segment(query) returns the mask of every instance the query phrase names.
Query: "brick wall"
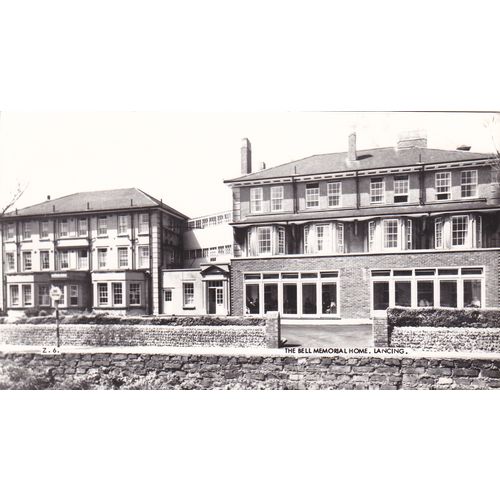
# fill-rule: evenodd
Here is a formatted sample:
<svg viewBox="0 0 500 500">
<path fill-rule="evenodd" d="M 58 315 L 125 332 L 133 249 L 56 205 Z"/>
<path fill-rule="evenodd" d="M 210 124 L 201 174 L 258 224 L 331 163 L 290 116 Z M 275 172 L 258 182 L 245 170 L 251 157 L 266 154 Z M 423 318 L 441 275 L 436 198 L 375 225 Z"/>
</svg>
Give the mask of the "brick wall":
<svg viewBox="0 0 500 500">
<path fill-rule="evenodd" d="M 243 292 L 243 273 L 250 272 L 283 271 L 287 272 L 300 271 L 339 270 L 339 307 L 342 318 L 370 318 L 371 279 L 370 270 L 376 268 L 400 268 L 466 266 L 485 266 L 486 307 L 496 307 L 500 305 L 499 288 L 499 274 L 500 252 L 496 250 L 484 250 L 480 251 L 444 252 L 425 252 L 397 254 L 343 255 L 325 257 L 315 256 L 245 259 L 232 259 L 231 272 L 231 287 L 232 315 L 244 315 Z"/>
<path fill-rule="evenodd" d="M 500 329 L 496 328 L 451 328 L 429 327 L 395 327 L 391 333 L 390 338 L 390 347 L 401 347 L 418 350 L 468 352 L 475 352 L 479 351 L 488 352 L 500 352 Z"/>
<path fill-rule="evenodd" d="M 179 347 L 196 346 L 249 347 L 278 347 L 279 339 L 279 320 L 275 318 L 269 318 L 264 326 L 241 326 L 237 325 L 223 326 L 176 326 L 154 325 L 60 325 L 60 332 L 61 345 L 82 346 L 175 346 Z M 56 344 L 56 330 L 55 325 L 4 324 L 0 326 L 0 344 L 52 346 Z"/>
<path fill-rule="evenodd" d="M 23 367 L 26 371 L 35 374 L 30 377 L 32 381 L 41 376 L 49 379 L 49 388 L 64 382 L 75 382 L 75 377 L 91 377 L 92 383 L 89 388 L 103 386 L 105 377 L 112 382 L 112 387 L 127 387 L 128 382 L 140 383 L 134 388 L 227 389 L 475 389 L 500 388 L 500 360 L 498 356 L 487 359 L 407 358 L 339 357 L 243 356 L 215 355 L 170 355 L 127 353 L 66 353 L 54 356 L 36 354 L 0 352 L 0 385 L 5 389 L 6 379 L 5 373 L 9 366 Z"/>
</svg>

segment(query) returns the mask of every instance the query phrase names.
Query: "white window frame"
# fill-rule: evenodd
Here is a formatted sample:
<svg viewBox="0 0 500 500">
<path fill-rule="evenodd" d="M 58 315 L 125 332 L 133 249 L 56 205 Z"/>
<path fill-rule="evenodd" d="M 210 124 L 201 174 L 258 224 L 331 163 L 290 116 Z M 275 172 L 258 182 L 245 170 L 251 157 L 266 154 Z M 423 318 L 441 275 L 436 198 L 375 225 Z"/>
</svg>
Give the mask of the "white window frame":
<svg viewBox="0 0 500 500">
<path fill-rule="evenodd" d="M 339 180 L 334 182 L 329 182 L 327 185 L 327 191 L 328 207 L 341 207 L 342 188 L 342 184 Z M 334 201 L 338 201 L 335 203 Z"/>
<path fill-rule="evenodd" d="M 123 282 L 113 282 L 111 283 L 112 295 L 113 305 L 116 306 L 124 306 Z M 120 302 L 116 300 L 117 292 L 119 287 L 119 294 L 121 298 Z"/>
<path fill-rule="evenodd" d="M 195 283 L 191 281 L 182 283 L 183 301 L 183 308 L 188 309 L 195 309 L 195 299 L 194 295 L 195 291 Z"/>
<path fill-rule="evenodd" d="M 444 222 L 443 217 L 437 217 L 434 221 L 434 231 L 435 249 L 442 249 L 444 246 Z"/>
<path fill-rule="evenodd" d="M 19 285 L 15 284 L 11 284 L 10 286 L 9 284 L 9 302 L 11 307 L 19 307 L 20 305 L 20 301 L 21 299 L 19 289 Z M 15 297 L 16 301 L 13 300 Z M 12 292 L 15 290 L 15 293 Z"/>
<path fill-rule="evenodd" d="M 38 305 L 41 307 L 48 307 L 51 305 L 50 294 L 50 289 L 49 285 L 38 285 L 37 289 L 38 299 Z M 46 291 L 43 294 L 42 291 Z"/>
<path fill-rule="evenodd" d="M 69 220 L 67 219 L 60 219 L 59 222 L 58 226 L 59 232 L 58 231 L 59 237 L 69 237 Z"/>
<path fill-rule="evenodd" d="M 129 306 L 141 306 L 142 304 L 142 287 L 140 283 L 129 283 L 128 288 L 128 292 Z M 135 297 L 139 297 L 136 301 Z M 133 287 L 134 291 L 131 291 Z"/>
<path fill-rule="evenodd" d="M 78 268 L 81 269 L 88 269 L 89 263 L 89 251 L 85 249 L 80 249 L 77 256 L 78 262 Z M 82 257 L 82 252 L 86 252 L 86 257 Z"/>
<path fill-rule="evenodd" d="M 284 186 L 271 186 L 271 211 L 276 212 L 283 211 L 284 190 Z"/>
<path fill-rule="evenodd" d="M 139 216 L 139 234 L 149 234 L 150 226 L 150 218 L 149 213 L 145 212 L 147 213 L 140 213 Z"/>
<path fill-rule="evenodd" d="M 109 303 L 109 291 L 108 282 L 104 283 L 100 282 L 102 283 L 97 283 L 97 302 L 98 306 L 107 306 Z M 105 301 L 102 299 L 105 298 Z M 104 292 L 106 293 L 101 293 Z"/>
<path fill-rule="evenodd" d="M 273 243 L 272 245 L 273 235 L 273 228 L 270 226 L 263 226 L 257 228 L 257 250 L 259 256 L 268 255 L 272 255 L 272 251 Z M 268 240 L 263 238 L 262 239 L 262 234 L 269 234 Z M 262 251 L 263 243 L 266 242 L 266 250 Z M 267 250 L 267 246 L 270 248 Z M 267 245 L 267 241 L 269 242 Z"/>
<path fill-rule="evenodd" d="M 345 251 L 344 229 L 344 223 L 338 222 L 340 223 L 336 223 L 335 227 L 336 231 L 336 237 L 337 253 L 344 253 Z"/>
<path fill-rule="evenodd" d="M 77 284 L 70 284 L 69 287 L 69 291 L 68 295 L 69 297 L 69 301 L 68 305 L 74 307 L 80 306 L 79 305 L 79 285 Z M 72 299 L 73 299 L 76 298 L 76 304 L 72 304 Z"/>
<path fill-rule="evenodd" d="M 78 227 L 78 236 L 83 237 L 87 237 L 88 235 L 88 219 L 84 218 L 80 218 L 77 223 Z"/>
<path fill-rule="evenodd" d="M 30 221 L 25 221 L 27 222 L 23 222 L 23 240 L 31 240 L 32 236 L 32 232 L 31 223 Z"/>
<path fill-rule="evenodd" d="M 22 284 L 21 288 L 22 294 L 22 303 L 23 307 L 33 307 L 33 294 L 32 285 L 30 284 Z M 29 300 L 26 300 L 27 296 L 26 292 L 28 292 L 28 296 Z"/>
<path fill-rule="evenodd" d="M 257 187 L 255 188 L 250 188 L 250 209 L 251 213 L 263 213 L 263 187 Z"/>
<path fill-rule="evenodd" d="M 319 208 L 320 204 L 320 184 L 317 182 L 313 183 L 309 183 L 305 185 L 305 204 L 306 208 Z"/>
<path fill-rule="evenodd" d="M 465 248 L 469 246 L 470 240 L 470 219 L 468 215 L 457 215 L 455 216 L 451 216 L 450 220 L 451 242 L 451 248 Z M 465 232 L 463 240 L 463 244 L 454 244 L 454 221 L 458 219 L 465 219 Z"/>
<path fill-rule="evenodd" d="M 106 216 L 99 216 L 97 220 L 97 230 L 98 236 L 107 236 L 108 232 L 108 217 Z"/>
<path fill-rule="evenodd" d="M 371 252 L 374 250 L 375 246 L 376 223 L 376 221 L 369 221 L 368 226 L 368 251 Z"/>
<path fill-rule="evenodd" d="M 10 241 L 15 239 L 15 232 L 16 234 L 15 228 L 15 224 L 13 223 L 8 223 L 7 225 L 6 236 L 6 240 Z"/>
<path fill-rule="evenodd" d="M 123 235 L 127 235 L 128 231 L 128 225 L 129 227 L 128 220 L 128 215 L 118 215 L 118 235 L 122 236 Z"/>
<path fill-rule="evenodd" d="M 104 269 L 107 268 L 108 254 L 108 249 L 106 248 L 98 248 L 97 251 L 97 262 L 98 266 L 96 266 L 100 269 Z M 103 261 L 100 257 L 104 257 Z"/>
<path fill-rule="evenodd" d="M 442 201 L 451 199 L 451 172 L 435 172 L 435 183 L 436 201 Z M 446 195 L 446 197 L 440 199 L 438 195 Z"/>
<path fill-rule="evenodd" d="M 383 219 L 382 222 L 382 244 L 384 250 L 396 250 L 400 248 L 400 219 Z M 395 224 L 396 232 L 390 234 L 395 235 L 395 246 L 387 246 L 389 234 L 387 230 L 389 224 Z"/>
<path fill-rule="evenodd" d="M 139 267 L 142 268 L 149 268 L 150 262 L 150 252 L 149 245 L 139 245 L 138 249 L 139 255 Z M 143 252 L 146 250 L 147 254 Z"/>
<path fill-rule="evenodd" d="M 332 237 L 331 224 L 315 224 L 315 249 L 317 254 L 325 254 L 332 253 Z M 321 241 L 322 248 L 320 248 L 320 243 Z M 322 233 L 320 237 L 320 232 Z"/>
<path fill-rule="evenodd" d="M 31 272 L 33 269 L 32 252 L 30 251 L 23 251 L 22 254 L 22 263 L 23 271 L 26 272 Z M 29 257 L 28 261 L 27 257 Z"/>
<path fill-rule="evenodd" d="M 404 174 L 400 175 L 394 175 L 394 203 L 407 203 L 409 198 L 409 174 Z M 396 197 L 400 197 L 402 196 L 406 196 L 406 200 L 402 201 L 396 201 Z"/>
<path fill-rule="evenodd" d="M 405 229 L 406 231 L 406 249 L 410 251 L 413 247 L 413 223 L 412 219 L 406 219 Z"/>
<path fill-rule="evenodd" d="M 11 272 L 16 270 L 16 260 L 15 253 L 13 252 L 7 252 L 6 255 L 6 267 L 8 272 Z"/>
<path fill-rule="evenodd" d="M 39 226 L 40 232 L 40 239 L 49 239 L 49 221 L 45 220 L 46 221 L 40 221 L 40 228 Z"/>
<path fill-rule="evenodd" d="M 460 172 L 461 178 L 461 198 L 467 199 L 468 198 L 477 198 L 478 178 L 478 174 L 477 170 L 464 170 Z M 471 189 L 471 194 L 467 195 L 464 195 L 464 189 Z M 469 174 L 471 175 L 471 179 L 468 179 Z"/>
<path fill-rule="evenodd" d="M 40 253 L 40 270 L 50 270 L 50 252 L 47 250 L 41 250 Z M 45 255 L 47 257 L 46 262 L 44 259 Z M 44 266 L 44 261 L 47 265 L 48 266 Z"/>
<path fill-rule="evenodd" d="M 70 268 L 70 258 L 69 251 L 65 250 L 61 250 L 63 251 L 59 251 L 58 255 L 59 259 L 59 269 L 62 270 L 66 270 Z M 67 265 L 62 265 L 65 263 Z"/>
<path fill-rule="evenodd" d="M 129 266 L 129 255 L 128 248 L 126 247 L 118 247 L 117 250 L 117 260 L 118 268 L 128 268 Z"/>
<path fill-rule="evenodd" d="M 382 177 L 374 177 L 370 179 L 370 204 L 385 204 L 385 179 Z"/>
<path fill-rule="evenodd" d="M 284 255 L 286 252 L 286 243 L 285 228 L 283 227 L 278 227 L 277 230 L 277 252 L 275 252 L 279 255 Z"/>
</svg>

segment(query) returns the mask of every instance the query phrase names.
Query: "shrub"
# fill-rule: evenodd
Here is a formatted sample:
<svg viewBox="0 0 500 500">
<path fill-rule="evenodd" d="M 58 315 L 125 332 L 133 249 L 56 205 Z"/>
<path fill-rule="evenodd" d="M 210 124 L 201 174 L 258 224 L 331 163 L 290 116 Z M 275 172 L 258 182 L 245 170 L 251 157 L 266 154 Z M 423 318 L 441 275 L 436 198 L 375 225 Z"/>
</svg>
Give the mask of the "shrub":
<svg viewBox="0 0 500 500">
<path fill-rule="evenodd" d="M 500 328 L 500 309 L 454 309 L 432 308 L 421 308 L 417 309 L 405 308 L 393 308 L 388 310 L 387 315 L 389 328 L 408 326 L 417 327 L 444 327 L 448 328 L 455 327 L 488 328 Z"/>
<path fill-rule="evenodd" d="M 40 311 L 36 308 L 29 308 L 24 310 L 24 313 L 28 318 L 38 316 Z"/>
</svg>

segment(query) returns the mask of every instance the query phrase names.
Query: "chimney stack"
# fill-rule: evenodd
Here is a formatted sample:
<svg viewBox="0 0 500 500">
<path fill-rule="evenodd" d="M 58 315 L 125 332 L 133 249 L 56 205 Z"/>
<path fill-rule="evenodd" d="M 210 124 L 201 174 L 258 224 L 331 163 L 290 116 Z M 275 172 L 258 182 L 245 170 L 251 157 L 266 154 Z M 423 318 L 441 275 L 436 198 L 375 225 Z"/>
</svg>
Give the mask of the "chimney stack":
<svg viewBox="0 0 500 500">
<path fill-rule="evenodd" d="M 265 162 L 261 162 L 260 165 L 260 170 L 264 170 L 266 169 L 266 165 Z"/>
<path fill-rule="evenodd" d="M 357 160 L 356 141 L 356 133 L 354 132 L 349 135 L 348 148 L 348 161 L 353 162 Z"/>
<path fill-rule="evenodd" d="M 251 149 L 251 145 L 250 141 L 246 138 L 242 139 L 241 152 L 241 174 L 244 175 L 250 174 L 252 171 Z"/>
<path fill-rule="evenodd" d="M 399 134 L 397 145 L 397 150 L 404 149 L 409 149 L 417 147 L 427 148 L 427 133 L 423 130 L 415 130 L 413 131 L 409 131 Z"/>
<path fill-rule="evenodd" d="M 472 146 L 466 145 L 461 145 L 456 148 L 456 149 L 460 151 L 470 151 L 471 147 Z"/>
</svg>

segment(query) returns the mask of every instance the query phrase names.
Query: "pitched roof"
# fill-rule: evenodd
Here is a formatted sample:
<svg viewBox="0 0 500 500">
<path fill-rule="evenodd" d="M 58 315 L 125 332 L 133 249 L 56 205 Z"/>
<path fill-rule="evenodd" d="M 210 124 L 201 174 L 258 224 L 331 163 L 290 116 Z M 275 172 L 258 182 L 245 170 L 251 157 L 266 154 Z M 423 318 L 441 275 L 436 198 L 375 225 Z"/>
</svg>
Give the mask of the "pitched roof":
<svg viewBox="0 0 500 500">
<path fill-rule="evenodd" d="M 155 207 L 162 208 L 180 217 L 187 219 L 188 217 L 139 189 L 135 188 L 94 191 L 76 193 L 47 201 L 24 208 L 18 209 L 5 214 L 5 217 L 26 216 L 38 216 L 47 215 L 86 212 L 94 212 L 143 208 L 151 208 Z"/>
<path fill-rule="evenodd" d="M 347 162 L 347 152 L 332 153 L 315 155 L 284 164 L 259 171 L 225 181 L 225 182 L 248 181 L 282 177 L 311 175 L 335 172 L 418 165 L 484 159 L 492 158 L 492 155 L 458 150 L 449 150 L 431 149 L 424 147 L 417 147 L 398 149 L 391 147 L 362 150 L 357 150 L 357 159 L 355 163 Z"/>
</svg>

